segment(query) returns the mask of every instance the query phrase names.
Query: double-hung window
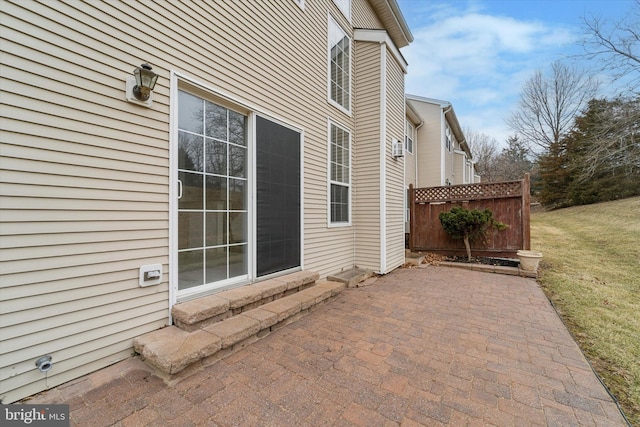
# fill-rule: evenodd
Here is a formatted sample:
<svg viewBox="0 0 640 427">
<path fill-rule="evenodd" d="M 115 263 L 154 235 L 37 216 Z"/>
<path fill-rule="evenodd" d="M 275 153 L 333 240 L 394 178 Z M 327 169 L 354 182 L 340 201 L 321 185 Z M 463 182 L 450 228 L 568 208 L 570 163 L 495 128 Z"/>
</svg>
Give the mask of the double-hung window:
<svg viewBox="0 0 640 427">
<path fill-rule="evenodd" d="M 414 135 L 415 129 L 414 131 L 414 126 L 408 121 L 406 121 L 405 140 L 405 149 L 408 153 L 413 154 Z"/>
<path fill-rule="evenodd" d="M 330 210 L 329 208 L 330 222 L 333 225 L 347 225 L 350 223 L 351 167 L 350 163 L 351 151 L 351 136 L 349 131 L 333 123 L 329 123 L 329 149 L 330 163 L 329 172 Z"/>
<path fill-rule="evenodd" d="M 350 112 L 350 73 L 351 51 L 351 40 L 339 24 L 330 16 L 329 21 L 329 99 L 345 111 Z"/>
</svg>

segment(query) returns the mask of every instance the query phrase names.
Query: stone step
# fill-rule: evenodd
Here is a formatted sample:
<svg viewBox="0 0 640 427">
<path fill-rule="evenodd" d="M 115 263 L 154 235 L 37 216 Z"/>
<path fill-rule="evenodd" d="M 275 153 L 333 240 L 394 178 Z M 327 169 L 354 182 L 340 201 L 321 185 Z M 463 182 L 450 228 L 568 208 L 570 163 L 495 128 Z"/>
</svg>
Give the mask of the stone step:
<svg viewBox="0 0 640 427">
<path fill-rule="evenodd" d="M 174 305 L 172 309 L 172 315 L 175 326 L 187 331 L 194 331 L 273 301 L 300 291 L 312 286 L 319 277 L 318 273 L 307 271 L 300 271 L 237 288 Z"/>
<path fill-rule="evenodd" d="M 409 249 L 405 249 L 405 265 L 414 266 L 419 266 L 423 263 L 425 258 L 425 254 L 423 253 L 417 252 L 413 252 Z"/>
<path fill-rule="evenodd" d="M 420 265 L 424 262 L 425 256 L 419 253 L 407 252 L 405 254 L 405 264 L 412 265 Z"/>
<path fill-rule="evenodd" d="M 298 292 L 261 305 L 257 307 L 237 314 L 212 324 L 190 331 L 173 326 L 157 330 L 134 339 L 134 349 L 167 380 L 173 380 L 189 374 L 224 357 L 279 328 L 292 322 L 307 314 L 319 304 L 326 301 L 347 287 L 344 283 L 326 280 L 322 280 L 309 287 Z"/>
<path fill-rule="evenodd" d="M 373 276 L 374 272 L 370 270 L 355 267 L 357 268 L 346 270 L 331 276 L 327 276 L 327 279 L 330 280 L 344 283 L 348 287 L 355 287 L 360 283 Z"/>
</svg>

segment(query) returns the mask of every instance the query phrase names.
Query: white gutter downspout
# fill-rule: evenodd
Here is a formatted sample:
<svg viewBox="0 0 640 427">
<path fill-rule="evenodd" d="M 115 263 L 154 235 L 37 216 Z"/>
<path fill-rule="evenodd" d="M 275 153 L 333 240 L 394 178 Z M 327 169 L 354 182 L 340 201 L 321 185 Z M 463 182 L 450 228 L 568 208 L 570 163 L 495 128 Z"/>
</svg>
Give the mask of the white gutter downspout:
<svg viewBox="0 0 640 427">
<path fill-rule="evenodd" d="M 442 152 L 441 161 L 441 185 L 445 185 L 445 181 L 442 180 L 442 179 L 446 173 L 446 155 L 448 154 L 443 147 L 443 142 L 445 142 L 441 140 L 441 148 Z M 445 112 L 444 108 L 446 108 L 447 107 L 443 107 L 443 115 L 442 116 L 444 128 L 440 131 L 442 132 L 446 131 L 446 114 L 452 110 L 452 105 L 448 103 L 448 108 Z M 446 134 L 445 137 L 446 139 Z"/>
<path fill-rule="evenodd" d="M 468 176 L 467 163 L 466 165 L 467 159 L 467 152 L 466 152 L 463 147 L 464 156 L 463 175 L 463 184 L 465 184 L 469 183 L 467 174 Z M 459 143 L 462 148 L 464 143 L 465 145 L 466 140 L 464 139 Z"/>
<path fill-rule="evenodd" d="M 414 149 L 415 177 L 414 181 L 415 183 L 414 187 L 418 188 L 418 147 L 418 131 L 424 124 L 424 119 L 415 129 L 415 142 Z"/>
<path fill-rule="evenodd" d="M 379 212 L 380 238 L 380 264 L 378 273 L 382 274 L 386 273 L 386 216 L 386 47 L 385 43 L 380 43 L 381 54 L 380 57 L 381 64 L 380 73 L 381 71 L 380 83 L 381 87 L 380 92 L 380 167 L 380 208 Z"/>
<path fill-rule="evenodd" d="M 167 319 L 167 325 L 172 325 L 172 319 L 171 310 L 177 301 L 178 285 L 177 252 L 178 244 L 177 240 L 178 214 L 178 174 L 177 170 L 178 164 L 177 154 L 178 124 L 178 77 L 174 70 L 170 70 L 170 117 L 169 124 L 170 128 L 169 143 L 170 147 L 169 152 L 169 251 L 169 272 L 168 276 L 169 284 L 168 288 L 169 292 Z"/>
</svg>

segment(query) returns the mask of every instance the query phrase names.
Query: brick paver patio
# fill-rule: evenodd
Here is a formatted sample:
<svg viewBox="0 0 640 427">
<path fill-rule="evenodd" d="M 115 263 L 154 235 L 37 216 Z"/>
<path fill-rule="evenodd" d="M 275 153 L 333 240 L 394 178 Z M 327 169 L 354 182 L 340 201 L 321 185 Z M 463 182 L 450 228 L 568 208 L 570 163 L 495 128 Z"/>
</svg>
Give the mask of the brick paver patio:
<svg viewBox="0 0 640 427">
<path fill-rule="evenodd" d="M 302 319 L 168 387 L 136 357 L 42 394 L 28 403 L 69 403 L 73 426 L 377 426 L 487 425 L 510 426 L 544 425 L 561 426 L 626 426 L 615 404 L 595 375 L 534 279 L 430 266 L 423 268 L 401 269 L 381 278 L 369 287 L 348 289 Z"/>
</svg>

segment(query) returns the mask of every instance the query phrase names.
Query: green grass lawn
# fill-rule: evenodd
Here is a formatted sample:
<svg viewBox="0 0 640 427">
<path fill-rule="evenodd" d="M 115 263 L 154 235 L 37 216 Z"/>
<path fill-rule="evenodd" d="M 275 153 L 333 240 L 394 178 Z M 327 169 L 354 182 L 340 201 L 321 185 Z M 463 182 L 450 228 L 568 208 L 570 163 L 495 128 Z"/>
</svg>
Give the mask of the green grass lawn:
<svg viewBox="0 0 640 427">
<path fill-rule="evenodd" d="M 633 425 L 640 425 L 640 197 L 617 201 L 531 214 L 531 249 L 544 252 L 539 282 L 556 307 L 589 360 L 619 402 L 626 415 Z"/>
</svg>

